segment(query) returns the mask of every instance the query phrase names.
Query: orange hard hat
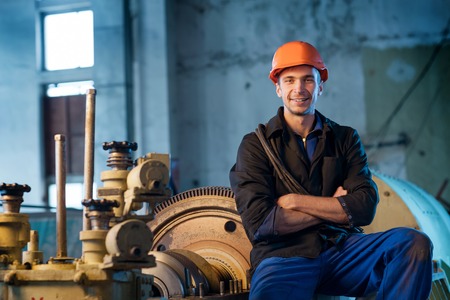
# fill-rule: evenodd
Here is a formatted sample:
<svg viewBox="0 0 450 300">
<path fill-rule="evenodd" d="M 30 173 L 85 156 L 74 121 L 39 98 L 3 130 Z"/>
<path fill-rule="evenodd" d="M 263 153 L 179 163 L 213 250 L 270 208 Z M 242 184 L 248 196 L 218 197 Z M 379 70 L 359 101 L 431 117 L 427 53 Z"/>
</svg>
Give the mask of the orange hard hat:
<svg viewBox="0 0 450 300">
<path fill-rule="evenodd" d="M 319 53 L 315 47 L 310 44 L 306 42 L 300 41 L 293 41 L 285 44 L 278 48 L 274 55 L 272 62 L 272 68 L 270 72 L 269 77 L 275 84 L 278 82 L 278 75 L 286 68 L 301 65 L 309 65 L 316 68 L 319 72 L 321 76 L 321 79 L 324 83 L 328 78 L 328 71 Z"/>
</svg>

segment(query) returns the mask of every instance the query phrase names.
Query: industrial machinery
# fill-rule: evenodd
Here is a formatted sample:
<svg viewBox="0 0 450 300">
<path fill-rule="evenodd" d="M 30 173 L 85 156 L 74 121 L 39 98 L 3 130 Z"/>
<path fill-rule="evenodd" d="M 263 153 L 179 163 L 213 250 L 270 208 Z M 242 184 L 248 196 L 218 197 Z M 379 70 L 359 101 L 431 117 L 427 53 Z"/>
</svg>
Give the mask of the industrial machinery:
<svg viewBox="0 0 450 300">
<path fill-rule="evenodd" d="M 155 210 L 155 219 L 148 223 L 154 235 L 152 252 L 156 257 L 158 267 L 144 270 L 143 272 L 154 275 L 154 285 L 157 289 L 159 294 L 166 296 L 180 295 L 187 296 L 187 292 L 183 272 L 186 267 L 198 287 L 202 282 L 206 293 L 220 295 L 234 295 L 233 299 L 247 299 L 245 291 L 249 289 L 249 280 L 247 272 L 250 267 L 249 257 L 251 245 L 247 238 L 239 216 L 236 209 L 232 191 L 225 187 L 206 187 L 190 190 L 176 195 L 169 200 L 160 204 Z"/>
<path fill-rule="evenodd" d="M 0 246 L 1 255 L 0 284 L 0 299 L 146 299 L 151 295 L 152 283 L 152 277 L 141 273 L 137 268 L 155 265 L 153 256 L 148 255 L 148 251 L 151 246 L 151 233 L 143 221 L 130 219 L 106 231 L 104 222 L 98 222 L 93 226 L 92 230 L 80 232 L 80 238 L 84 236 L 83 245 L 83 257 L 79 258 L 66 257 L 63 244 L 59 244 L 58 254 L 46 263 L 43 262 L 43 254 L 38 247 L 38 233 L 30 230 L 27 216 L 19 212 L 18 208 L 23 199 L 23 193 L 29 191 L 30 187 L 26 185 L 10 184 L 2 183 L 0 187 L 4 211 L 0 216 L 1 221 L 0 226 L 1 235 Z M 99 221 L 113 211 L 109 203 L 100 201 L 88 201 L 92 208 L 92 214 L 98 214 L 94 217 Z M 28 242 L 28 249 L 22 255 L 21 250 Z M 131 238 L 123 238 L 126 234 L 131 234 Z M 110 264 L 106 259 L 107 257 L 112 257 Z M 14 209 L 7 208 L 12 204 Z M 105 239 L 110 241 L 105 244 Z"/>
<path fill-rule="evenodd" d="M 101 172 L 102 186 L 97 189 L 97 199 L 92 196 L 92 179 L 95 90 L 89 90 L 86 99 L 85 197 L 82 223 L 79 240 L 82 245 L 81 257 L 69 257 L 67 252 L 66 237 L 64 146 L 65 140 L 63 135 L 55 135 L 56 173 L 58 206 L 56 215 L 57 227 L 57 238 L 56 255 L 45 262 L 39 247 L 39 233 L 31 228 L 28 215 L 20 213 L 20 206 L 31 187 L 25 184 L 0 184 L 0 191 L 3 211 L 0 215 L 0 300 L 39 299 L 103 300 L 130 299 L 146 300 L 155 299 L 248 299 L 251 244 L 247 238 L 235 205 L 233 192 L 227 187 L 201 187 L 173 195 L 169 187 L 170 173 L 170 158 L 168 154 L 149 153 L 136 159 L 132 159 L 132 153 L 137 150 L 137 144 L 130 142 L 108 142 L 103 144 L 103 149 L 110 152 L 106 163 L 109 169 Z M 400 226 L 414 227 L 427 233 L 433 241 L 435 266 L 433 289 L 430 299 L 450 299 L 448 283 L 450 259 L 450 217 L 439 202 L 419 188 L 409 183 L 374 172 L 374 178 L 379 188 L 380 202 L 374 222 L 364 230 L 369 233 Z M 316 295 L 315 300 L 342 300 L 351 298 Z"/>
<path fill-rule="evenodd" d="M 93 199 L 92 194 L 93 129 L 94 119 L 95 90 L 88 90 L 87 97 L 86 140 L 85 166 L 85 178 L 86 196 L 83 202 L 85 210 L 83 217 L 83 226 L 79 238 L 82 244 L 83 252 L 81 257 L 77 258 L 67 256 L 66 237 L 65 191 L 65 136 L 55 135 L 56 171 L 56 181 L 58 189 L 57 226 L 57 254 L 46 263 L 43 262 L 43 253 L 39 250 L 38 235 L 37 231 L 31 231 L 28 216 L 20 213 L 20 207 L 25 193 L 32 189 L 27 185 L 1 183 L 0 188 L 3 212 L 0 216 L 0 255 L 1 259 L 0 278 L 0 299 L 132 299 L 151 299 L 153 276 L 142 273 L 142 268 L 148 268 L 156 265 L 154 256 L 149 253 L 152 246 L 152 233 L 146 224 L 154 215 L 149 212 L 137 216 L 132 213 L 145 202 L 149 208 L 170 197 L 169 189 L 165 185 L 161 174 L 168 176 L 168 166 L 156 159 L 157 173 L 152 172 L 155 161 L 152 157 L 145 157 L 139 160 L 135 168 L 126 176 L 120 177 L 124 183 L 117 179 L 120 184 L 108 189 L 108 184 L 113 180 L 107 171 L 104 176 L 106 184 L 102 191 L 109 192 L 108 196 L 100 199 Z M 108 165 L 122 175 L 131 164 L 124 153 L 132 146 L 124 147 L 123 143 L 106 144 L 104 149 L 111 149 Z M 27 249 L 22 255 L 21 250 L 28 243 Z"/>
<path fill-rule="evenodd" d="M 246 238 L 242 225 L 235 209 L 234 196 L 231 190 L 225 187 L 206 187 L 190 190 L 175 196 L 158 206 L 155 211 L 155 219 L 149 223 L 154 235 L 153 251 L 160 251 L 171 249 L 183 249 L 191 251 L 203 257 L 217 270 L 222 270 L 222 274 L 231 275 L 235 273 L 239 279 L 248 268 L 250 246 Z M 374 221 L 369 226 L 363 227 L 366 233 L 377 232 L 400 226 L 410 227 L 426 232 L 432 240 L 434 247 L 433 257 L 435 265 L 432 290 L 429 300 L 439 300 L 450 299 L 450 293 L 448 279 L 450 275 L 450 218 L 448 213 L 437 200 L 420 188 L 406 181 L 384 175 L 378 172 L 373 172 L 373 177 L 379 189 L 380 201 Z M 164 264 L 148 271 L 155 275 L 155 279 L 160 276 L 168 279 L 168 273 L 176 269 L 175 264 L 172 268 L 171 260 L 167 259 Z M 335 296 L 316 295 L 314 300 L 349 300 L 354 298 Z M 170 291 L 178 290 L 180 280 L 161 280 L 171 284 Z M 365 297 L 356 300 L 372 300 L 376 298 Z M 245 287 L 249 286 L 249 281 L 242 281 Z M 181 250 L 168 250 L 177 252 Z"/>
<path fill-rule="evenodd" d="M 111 169 L 101 172 L 102 187 L 97 190 L 97 199 L 93 197 L 93 156 L 96 90 L 92 89 L 86 93 L 86 127 L 84 179 L 85 193 L 82 226 L 79 237 L 82 248 L 81 257 L 68 257 L 66 243 L 65 174 L 65 136 L 55 134 L 57 202 L 57 236 L 56 255 L 43 262 L 43 252 L 39 250 L 39 232 L 30 229 L 29 215 L 20 213 L 20 206 L 24 199 L 24 194 L 32 190 L 27 184 L 1 183 L 0 189 L 3 211 L 0 215 L 0 300 L 36 299 L 85 299 L 94 300 L 137 299 L 210 298 L 247 299 L 247 278 L 249 243 L 244 234 L 229 189 L 206 189 L 210 203 L 205 199 L 199 202 L 189 201 L 191 213 L 203 215 L 208 207 L 213 209 L 209 218 L 201 219 L 215 222 L 213 227 L 204 226 L 198 229 L 196 240 L 191 234 L 192 241 L 197 241 L 196 247 L 183 246 L 181 238 L 175 245 L 170 239 L 170 231 L 187 230 L 198 218 L 183 217 L 188 226 L 170 224 L 170 210 L 162 211 L 170 203 L 172 212 L 176 202 L 182 203 L 181 211 L 187 207 L 183 200 L 184 193 L 173 197 L 169 187 L 170 161 L 168 154 L 149 153 L 134 160 L 130 154 L 138 148 L 136 143 L 112 141 L 103 144 L 103 149 L 109 152 L 107 165 Z M 151 223 L 158 211 L 161 216 L 160 221 Z M 154 236 L 161 241 L 153 247 Z M 223 228 L 219 228 L 219 220 L 225 223 Z"/>
</svg>

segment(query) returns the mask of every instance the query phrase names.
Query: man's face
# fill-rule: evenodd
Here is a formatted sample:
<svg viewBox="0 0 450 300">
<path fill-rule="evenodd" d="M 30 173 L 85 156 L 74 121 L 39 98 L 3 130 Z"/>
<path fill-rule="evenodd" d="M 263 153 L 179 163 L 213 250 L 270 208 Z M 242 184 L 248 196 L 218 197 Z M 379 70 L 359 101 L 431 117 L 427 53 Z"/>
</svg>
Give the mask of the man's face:
<svg viewBox="0 0 450 300">
<path fill-rule="evenodd" d="M 304 65 L 287 68 L 280 73 L 278 82 L 276 85 L 276 90 L 277 94 L 283 101 L 285 109 L 285 113 L 300 116 L 313 115 L 315 111 L 315 107 L 318 96 L 321 94 L 323 88 L 318 70 L 310 66 Z"/>
</svg>

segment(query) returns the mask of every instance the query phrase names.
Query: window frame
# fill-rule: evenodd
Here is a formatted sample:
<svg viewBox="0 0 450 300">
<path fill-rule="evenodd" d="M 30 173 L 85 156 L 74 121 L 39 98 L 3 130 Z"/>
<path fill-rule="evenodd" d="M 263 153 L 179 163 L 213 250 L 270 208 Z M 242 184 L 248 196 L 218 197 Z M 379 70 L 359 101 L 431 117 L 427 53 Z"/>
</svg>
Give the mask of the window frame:
<svg viewBox="0 0 450 300">
<path fill-rule="evenodd" d="M 94 58 L 94 12 L 90 9 L 82 9 L 73 11 L 49 13 L 42 14 L 42 27 L 43 31 L 42 38 L 42 69 L 50 72 L 62 70 L 68 70 L 93 67 L 95 63 Z M 81 22 L 82 15 L 93 17 L 85 19 L 92 22 L 92 27 L 87 26 L 91 24 Z M 69 34 L 61 34 L 60 28 L 65 26 Z M 76 20 L 76 24 L 71 22 Z"/>
<path fill-rule="evenodd" d="M 82 11 L 85 10 L 91 10 L 93 13 L 94 23 L 95 21 L 95 13 L 90 2 L 86 1 L 75 2 L 71 1 L 65 1 L 49 0 L 47 1 L 36 1 L 36 13 L 35 18 L 36 26 L 36 68 L 41 74 L 46 73 L 57 73 L 75 70 L 84 70 L 88 71 L 95 66 L 95 43 L 94 46 L 94 66 L 83 68 L 69 69 L 49 71 L 45 69 L 45 64 L 44 21 L 45 16 L 52 14 L 58 14 Z M 94 40 L 95 38 L 95 26 L 93 26 L 94 34 Z M 51 82 L 52 80 L 48 80 L 46 81 Z"/>
<path fill-rule="evenodd" d="M 49 84 L 57 84 L 67 82 L 90 81 L 94 81 L 93 73 L 95 66 L 95 40 L 94 43 L 94 66 L 84 68 L 68 69 L 49 71 L 45 69 L 44 34 L 44 17 L 49 14 L 65 13 L 86 10 L 92 10 L 94 15 L 94 24 L 95 22 L 95 12 L 90 1 L 68 0 L 48 0 L 44 1 L 35 1 L 36 8 L 35 11 L 35 44 L 37 79 L 37 83 L 39 86 L 40 115 L 42 116 L 40 126 L 41 127 L 40 134 L 40 148 L 43 149 L 40 159 L 42 167 L 41 171 L 44 187 L 44 197 L 43 199 L 44 205 L 50 205 L 50 186 L 56 182 L 55 176 L 47 176 L 45 169 L 46 162 L 45 153 L 46 144 L 45 143 L 44 122 L 43 118 L 44 114 L 44 100 L 47 96 L 47 88 Z M 84 184 L 84 175 L 66 175 L 66 184 L 77 183 Z M 75 208 L 82 208 L 81 203 L 82 199 L 79 199 L 80 206 Z M 94 26 L 94 40 L 95 38 L 95 24 Z"/>
</svg>

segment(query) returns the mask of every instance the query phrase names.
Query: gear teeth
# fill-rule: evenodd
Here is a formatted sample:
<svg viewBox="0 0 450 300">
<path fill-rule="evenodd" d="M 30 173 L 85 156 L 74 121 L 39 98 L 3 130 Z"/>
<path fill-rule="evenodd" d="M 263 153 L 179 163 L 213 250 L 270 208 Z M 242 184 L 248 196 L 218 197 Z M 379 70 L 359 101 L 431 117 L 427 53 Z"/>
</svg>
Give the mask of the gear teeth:
<svg viewBox="0 0 450 300">
<path fill-rule="evenodd" d="M 171 205 L 184 200 L 195 197 L 204 196 L 219 196 L 223 197 L 234 198 L 234 194 L 230 187 L 218 186 L 212 186 L 208 187 L 201 187 L 188 190 L 173 196 L 169 199 L 161 203 L 154 209 L 154 213 L 157 214 L 167 208 Z"/>
</svg>

